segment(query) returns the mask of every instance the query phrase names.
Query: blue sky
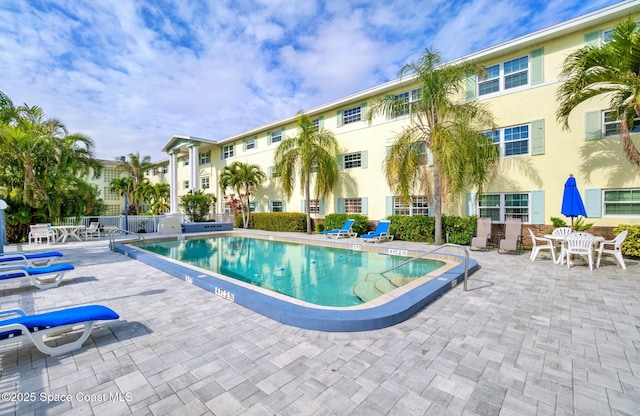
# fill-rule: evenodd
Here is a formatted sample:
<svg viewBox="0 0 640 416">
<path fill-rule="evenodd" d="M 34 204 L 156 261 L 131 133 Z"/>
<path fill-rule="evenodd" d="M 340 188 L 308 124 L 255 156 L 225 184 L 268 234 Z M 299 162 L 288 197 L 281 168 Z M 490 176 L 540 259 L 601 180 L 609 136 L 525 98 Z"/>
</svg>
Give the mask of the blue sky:
<svg viewBox="0 0 640 416">
<path fill-rule="evenodd" d="M 97 158 L 110 159 L 136 151 L 158 160 L 168 157 L 159 150 L 174 133 L 218 140 L 357 92 L 396 78 L 400 66 L 417 58 L 426 47 L 438 50 L 447 61 L 619 2 L 612 0 L 433 0 L 429 1 L 399 0 L 247 0 L 134 1 L 122 0 L 18 0 L 0 2 L 0 88 L 17 104 L 40 105 L 48 116 L 60 119 L 70 131 L 87 134 L 95 141 Z"/>
</svg>

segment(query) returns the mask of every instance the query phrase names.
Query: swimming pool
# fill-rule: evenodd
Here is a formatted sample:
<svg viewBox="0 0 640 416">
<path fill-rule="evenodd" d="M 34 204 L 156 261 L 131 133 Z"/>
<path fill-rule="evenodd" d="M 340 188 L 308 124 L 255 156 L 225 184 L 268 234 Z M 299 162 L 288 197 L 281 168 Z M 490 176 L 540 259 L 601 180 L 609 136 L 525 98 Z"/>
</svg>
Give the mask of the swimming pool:
<svg viewBox="0 0 640 416">
<path fill-rule="evenodd" d="M 243 236 L 221 236 L 189 240 L 152 242 L 145 244 L 145 250 L 217 273 L 316 305 L 341 307 L 358 305 L 372 300 L 396 288 L 428 274 L 445 265 L 443 261 L 431 259 L 418 259 L 411 261 L 402 256 L 348 249 L 251 238 Z"/>
<path fill-rule="evenodd" d="M 323 306 L 300 300 L 196 266 L 187 264 L 133 245 L 134 241 L 113 242 L 114 250 L 158 269 L 191 284 L 211 292 L 231 303 L 240 305 L 284 324 L 306 329 L 336 332 L 364 331 L 388 327 L 406 320 L 464 280 L 465 266 L 464 257 L 447 254 L 430 254 L 428 256 L 447 263 L 438 269 L 365 303 L 351 306 Z M 214 233 L 217 237 L 244 236 L 261 240 L 293 242 L 310 246 L 332 246 L 347 252 L 367 251 L 369 255 L 378 253 L 400 256 L 407 259 L 417 256 L 424 256 L 424 252 L 399 248 L 388 245 L 373 245 L 357 244 L 358 240 L 321 241 L 309 237 L 246 231 Z M 202 234 L 188 235 L 180 234 L 175 236 L 145 237 L 146 246 L 163 241 L 179 242 L 199 239 L 206 236 Z M 475 260 L 469 259 L 468 268 L 470 275 L 479 268 Z"/>
</svg>

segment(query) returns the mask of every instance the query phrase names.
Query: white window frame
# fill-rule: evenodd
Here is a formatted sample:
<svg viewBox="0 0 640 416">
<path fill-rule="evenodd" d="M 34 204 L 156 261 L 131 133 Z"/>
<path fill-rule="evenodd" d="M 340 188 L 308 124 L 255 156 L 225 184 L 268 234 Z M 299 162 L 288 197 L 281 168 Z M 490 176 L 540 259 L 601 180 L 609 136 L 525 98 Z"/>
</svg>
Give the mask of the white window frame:
<svg viewBox="0 0 640 416">
<path fill-rule="evenodd" d="M 344 213 L 349 214 L 361 214 L 362 212 L 362 198 L 344 198 L 343 202 L 344 204 Z"/>
<path fill-rule="evenodd" d="M 251 150 L 256 148 L 256 138 L 254 137 L 252 138 L 246 139 L 246 143 L 245 141 L 246 146 L 246 150 Z"/>
<path fill-rule="evenodd" d="M 486 78 L 481 75 L 476 77 L 476 86 L 477 96 L 480 97 L 488 96 L 492 94 L 529 86 L 531 82 L 531 58 L 528 54 L 516 58 L 486 67 L 487 74 Z M 526 58 L 527 62 L 526 69 L 520 69 L 507 73 L 506 72 L 509 65 Z M 525 74 L 527 79 L 526 83 L 511 86 L 507 86 L 507 81 L 523 74 Z M 490 83 L 495 86 L 497 80 L 497 89 L 493 88 L 490 91 L 482 92 L 481 87 Z"/>
<path fill-rule="evenodd" d="M 183 189 L 190 189 L 189 185 L 189 180 L 184 180 L 183 183 Z"/>
<path fill-rule="evenodd" d="M 200 153 L 200 164 L 202 165 L 211 163 L 211 158 L 210 151 L 204 153 Z"/>
<path fill-rule="evenodd" d="M 284 206 L 283 201 L 272 201 L 271 204 L 271 212 L 284 212 Z M 277 208 L 276 209 L 276 204 L 279 207 Z"/>
<path fill-rule="evenodd" d="M 163 165 L 162 168 L 162 174 L 167 174 L 168 172 L 168 165 Z"/>
<path fill-rule="evenodd" d="M 318 199 L 310 199 L 309 202 L 309 212 L 312 213 L 320 213 L 320 200 Z"/>
<path fill-rule="evenodd" d="M 401 108 L 397 108 L 393 117 L 395 118 L 409 115 L 411 113 L 411 109 L 412 105 L 420 99 L 421 93 L 421 88 L 417 88 L 394 95 L 394 100 L 403 100 L 404 102 Z"/>
<path fill-rule="evenodd" d="M 342 114 L 342 125 L 350 124 L 361 121 L 362 111 L 362 106 L 358 104 L 358 106 L 350 108 L 344 110 Z"/>
<path fill-rule="evenodd" d="M 621 118 L 613 119 L 613 116 L 616 115 L 616 112 L 612 110 L 603 110 L 602 113 L 602 137 L 613 137 L 621 135 Z M 636 117 L 634 120 L 634 125 L 629 127 L 630 133 L 636 133 L 640 132 L 640 117 Z"/>
<path fill-rule="evenodd" d="M 408 216 L 419 215 L 428 216 L 429 212 L 428 197 L 424 196 L 410 196 L 410 203 L 407 207 L 402 198 L 398 196 L 393 196 L 393 215 L 401 215 Z"/>
<path fill-rule="evenodd" d="M 346 169 L 358 168 L 362 167 L 362 152 L 360 151 L 361 152 L 356 152 L 348 153 L 343 155 L 343 168 Z"/>
<path fill-rule="evenodd" d="M 282 141 L 283 137 L 283 130 L 280 129 L 270 132 L 270 142 L 273 143 L 277 143 Z"/>
<path fill-rule="evenodd" d="M 608 206 L 618 206 L 623 204 L 627 205 L 640 206 L 640 188 L 620 188 L 618 189 L 609 189 L 603 190 L 603 210 L 604 216 L 609 217 L 636 217 L 640 216 L 640 208 L 638 208 L 639 213 L 638 214 L 626 212 L 618 213 L 609 213 Z M 638 199 L 624 200 L 614 200 L 608 201 L 607 196 L 615 193 L 619 193 L 622 192 L 630 192 Z"/>
<path fill-rule="evenodd" d="M 488 192 L 477 196 L 477 212 L 479 217 L 488 217 L 492 218 L 492 222 L 499 223 L 504 223 L 507 218 L 517 217 L 521 218 L 523 223 L 530 223 L 530 219 L 532 214 L 531 209 L 531 194 L 528 192 L 514 192 L 506 193 Z M 513 205 L 507 206 L 507 201 L 512 196 L 519 196 L 521 197 L 526 196 L 527 200 L 527 205 L 524 207 L 520 205 Z M 486 206 L 481 205 L 484 196 L 498 196 L 499 201 L 498 205 Z M 489 215 L 483 215 L 483 213 L 490 210 L 498 213 L 497 217 Z M 526 211 L 514 215 L 514 212 L 519 210 Z"/>
<path fill-rule="evenodd" d="M 223 150 L 222 155 L 223 153 L 223 159 L 227 159 L 233 157 L 234 155 L 234 144 L 230 144 L 230 145 L 223 146 Z"/>
<path fill-rule="evenodd" d="M 531 141 L 532 139 L 531 134 L 532 130 L 530 122 L 525 124 L 510 126 L 490 131 L 484 132 L 484 134 L 492 140 L 498 149 L 500 156 L 504 158 L 513 157 L 527 156 L 531 154 Z M 512 144 L 521 143 L 526 141 L 527 150 L 525 153 L 507 154 L 507 149 Z M 516 139 L 508 139 L 515 134 L 518 129 L 520 130 L 520 135 L 524 134 L 525 129 L 526 131 L 526 137 L 524 138 L 520 137 Z"/>
<path fill-rule="evenodd" d="M 201 177 L 201 189 L 209 189 L 210 187 L 210 177 Z"/>
</svg>

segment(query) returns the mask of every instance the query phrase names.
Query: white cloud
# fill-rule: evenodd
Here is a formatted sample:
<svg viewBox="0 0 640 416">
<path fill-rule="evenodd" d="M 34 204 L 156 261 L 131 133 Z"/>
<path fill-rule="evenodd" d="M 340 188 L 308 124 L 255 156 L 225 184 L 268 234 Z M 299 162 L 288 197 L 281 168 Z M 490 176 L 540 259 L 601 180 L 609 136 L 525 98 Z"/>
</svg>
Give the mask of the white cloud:
<svg viewBox="0 0 640 416">
<path fill-rule="evenodd" d="M 586 9 L 583 2 L 518 2 L 514 0 L 469 0 L 464 2 L 391 0 L 386 2 L 342 1 L 251 0 L 242 2 L 207 0 L 171 4 L 117 0 L 89 1 L 59 0 L 52 2 L 1 2 L 0 13 L 0 88 L 16 102 L 41 106 L 48 116 L 60 119 L 73 132 L 86 133 L 95 140 L 97 157 L 109 159 L 137 151 L 156 160 L 167 157 L 159 151 L 172 134 L 186 134 L 217 140 L 395 78 L 401 65 L 418 56 L 427 46 L 441 50 L 445 58 L 453 58 L 540 28 L 609 4 L 614 0 L 602 0 Z"/>
</svg>

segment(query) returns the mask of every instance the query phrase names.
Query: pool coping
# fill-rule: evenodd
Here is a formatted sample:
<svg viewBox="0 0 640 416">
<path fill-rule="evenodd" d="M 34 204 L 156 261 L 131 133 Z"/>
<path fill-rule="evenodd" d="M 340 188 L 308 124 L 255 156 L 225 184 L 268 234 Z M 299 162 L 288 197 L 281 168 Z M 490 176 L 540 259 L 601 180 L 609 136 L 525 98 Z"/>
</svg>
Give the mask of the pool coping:
<svg viewBox="0 0 640 416">
<path fill-rule="evenodd" d="M 353 332 L 379 329 L 395 325 L 408 319 L 464 280 L 464 258 L 451 254 L 438 254 L 437 257 L 445 256 L 461 261 L 436 277 L 411 287 L 411 290 L 400 291 L 392 296 L 384 296 L 397 291 L 390 292 L 374 300 L 355 307 L 324 307 L 304 302 L 294 302 L 292 298 L 239 281 L 233 281 L 229 278 L 219 274 L 175 261 L 127 244 L 133 241 L 115 243 L 113 247 L 116 251 L 163 271 L 188 283 L 209 291 L 225 299 L 284 324 L 306 329 L 330 332 Z M 351 241 L 329 240 L 325 242 L 315 239 L 296 238 L 267 233 L 263 235 L 245 234 L 237 231 L 225 232 L 171 235 L 154 238 L 149 241 L 166 241 L 228 235 L 244 235 L 254 238 L 336 247 L 348 250 L 355 248 Z M 362 243 L 359 250 L 371 252 L 388 253 L 393 250 L 396 255 L 414 256 L 422 251 L 416 250 L 406 250 Z M 478 262 L 469 257 L 469 276 L 479 268 Z"/>
</svg>

